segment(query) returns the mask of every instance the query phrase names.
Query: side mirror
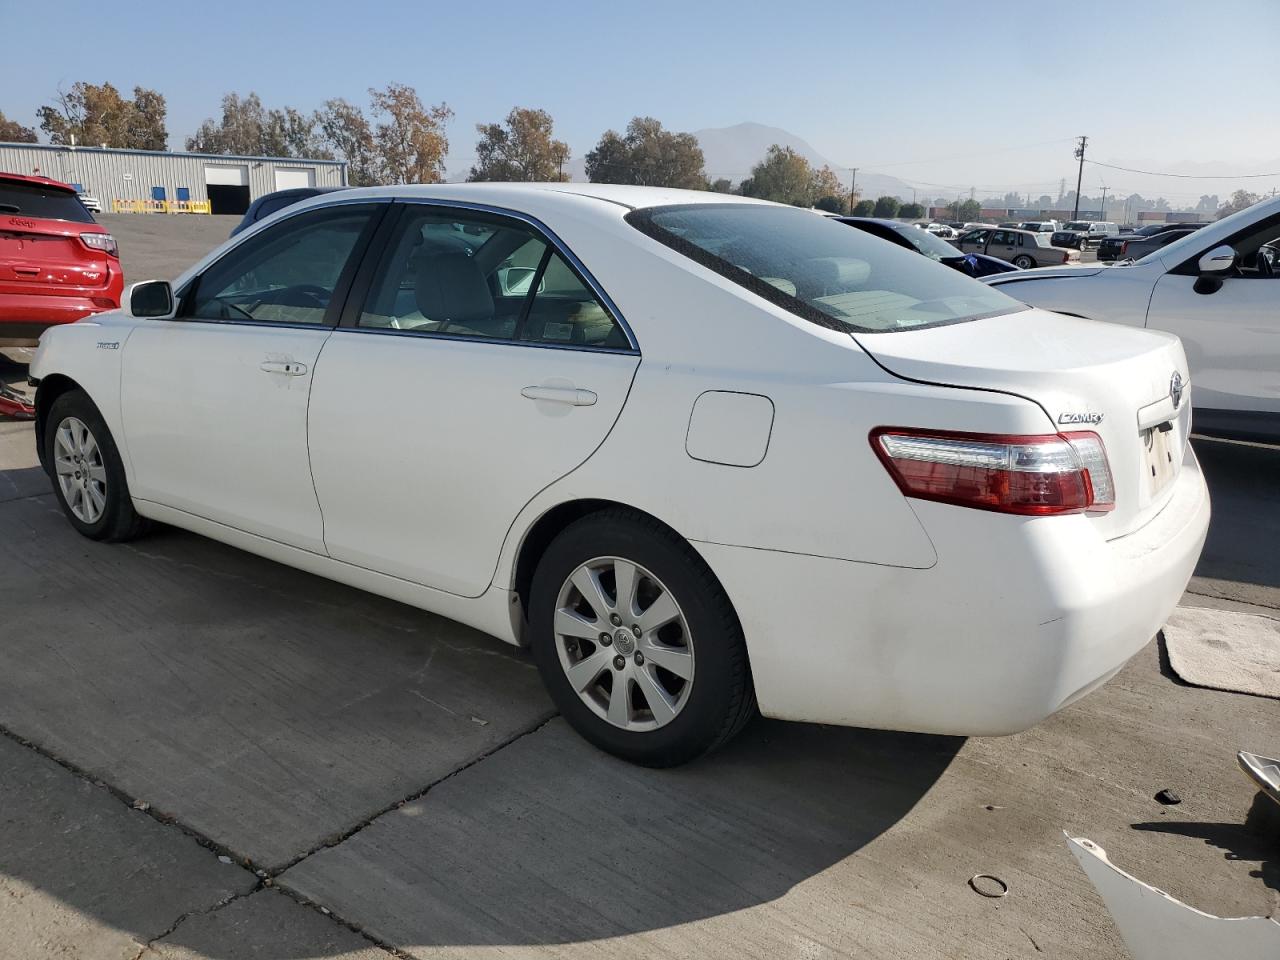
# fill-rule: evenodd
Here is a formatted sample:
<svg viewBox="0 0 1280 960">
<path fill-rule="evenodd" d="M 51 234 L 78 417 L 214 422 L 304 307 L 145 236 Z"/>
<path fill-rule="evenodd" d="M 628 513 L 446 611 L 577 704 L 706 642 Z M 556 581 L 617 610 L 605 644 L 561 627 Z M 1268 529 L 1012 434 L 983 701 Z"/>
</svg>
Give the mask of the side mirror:
<svg viewBox="0 0 1280 960">
<path fill-rule="evenodd" d="M 1200 274 L 1213 276 L 1227 273 L 1235 266 L 1237 258 L 1237 252 L 1229 245 L 1224 244 L 1214 248 L 1202 255 L 1198 262 L 1198 269 Z"/>
<path fill-rule="evenodd" d="M 173 292 L 169 281 L 153 280 L 132 284 L 129 289 L 127 299 L 129 313 L 135 318 L 170 318 L 175 312 L 175 304 Z"/>
</svg>

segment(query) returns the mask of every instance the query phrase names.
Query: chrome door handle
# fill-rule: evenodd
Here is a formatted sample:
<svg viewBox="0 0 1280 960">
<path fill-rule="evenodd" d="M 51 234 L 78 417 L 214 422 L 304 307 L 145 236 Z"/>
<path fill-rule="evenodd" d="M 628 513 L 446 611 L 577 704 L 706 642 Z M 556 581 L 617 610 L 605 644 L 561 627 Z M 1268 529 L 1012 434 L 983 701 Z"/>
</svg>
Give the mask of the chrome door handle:
<svg viewBox="0 0 1280 960">
<path fill-rule="evenodd" d="M 265 360 L 260 365 L 260 369 L 265 372 L 290 376 L 301 376 L 307 374 L 307 365 L 294 361 L 287 361 Z"/>
<path fill-rule="evenodd" d="M 581 388 L 537 386 L 525 386 L 521 391 L 521 395 L 528 399 L 562 403 L 574 406 L 587 406 L 594 405 L 598 398 L 595 392 Z"/>
</svg>

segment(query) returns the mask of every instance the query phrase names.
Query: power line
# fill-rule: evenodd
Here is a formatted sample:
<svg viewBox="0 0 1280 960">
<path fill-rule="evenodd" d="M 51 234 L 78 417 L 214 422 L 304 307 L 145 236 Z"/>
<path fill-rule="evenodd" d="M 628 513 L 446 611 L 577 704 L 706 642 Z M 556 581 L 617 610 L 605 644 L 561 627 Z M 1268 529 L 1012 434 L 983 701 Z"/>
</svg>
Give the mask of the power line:
<svg viewBox="0 0 1280 960">
<path fill-rule="evenodd" d="M 1059 138 L 1051 140 L 993 149 L 979 152 L 956 155 L 932 157 L 923 159 L 866 164 L 865 169 L 939 162 L 951 160 L 972 158 L 1056 144 L 1066 142 L 1073 138 Z"/>
<path fill-rule="evenodd" d="M 1089 160 L 1083 161 L 1098 166 L 1121 171 L 1145 175 L 1186 179 L 1209 179 L 1228 180 L 1266 178 L 1275 178 L 1280 177 L 1280 172 L 1236 175 L 1200 175 L 1169 173 L 1162 173 L 1131 168 Z"/>
</svg>

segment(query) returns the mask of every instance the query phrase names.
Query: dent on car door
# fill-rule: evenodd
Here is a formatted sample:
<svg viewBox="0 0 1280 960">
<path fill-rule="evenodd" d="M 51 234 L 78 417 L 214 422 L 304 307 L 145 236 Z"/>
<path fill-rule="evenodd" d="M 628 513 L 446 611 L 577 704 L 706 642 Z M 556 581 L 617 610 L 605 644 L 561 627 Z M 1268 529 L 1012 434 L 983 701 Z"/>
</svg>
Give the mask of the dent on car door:
<svg viewBox="0 0 1280 960">
<path fill-rule="evenodd" d="M 1262 248 L 1280 243 L 1280 215 L 1241 231 L 1228 242 L 1237 252 L 1237 267 L 1223 277 L 1200 279 L 1196 263 L 1204 248 L 1158 279 L 1148 307 L 1147 327 L 1177 334 L 1184 343 L 1193 385 L 1193 402 L 1196 409 L 1280 413 L 1280 276 Z"/>
<path fill-rule="evenodd" d="M 323 513 L 326 549 L 334 558 L 460 595 L 478 596 L 489 586 L 503 542 L 516 515 L 535 494 L 585 461 L 605 438 L 622 409 L 639 357 L 618 314 L 573 261 L 535 226 L 516 217 L 426 204 L 407 204 L 382 235 L 356 283 L 348 310 L 321 357 L 311 398 L 309 425 L 312 472 Z"/>
<path fill-rule="evenodd" d="M 317 358 L 337 319 L 342 292 L 353 270 L 354 259 L 383 204 L 336 205 L 290 217 L 234 247 L 185 288 L 176 319 L 147 321 L 136 328 L 125 346 L 121 386 L 122 414 L 134 476 L 131 485 L 134 496 L 311 551 L 323 552 L 321 519 L 311 481 L 307 452 L 306 417 L 308 394 Z"/>
</svg>

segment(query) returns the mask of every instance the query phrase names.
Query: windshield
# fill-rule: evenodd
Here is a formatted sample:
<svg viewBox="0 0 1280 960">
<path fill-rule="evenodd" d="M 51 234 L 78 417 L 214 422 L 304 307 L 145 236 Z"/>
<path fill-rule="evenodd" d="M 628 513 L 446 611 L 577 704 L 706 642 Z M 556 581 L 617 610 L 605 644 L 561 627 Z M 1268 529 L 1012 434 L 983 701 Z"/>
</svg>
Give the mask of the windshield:
<svg viewBox="0 0 1280 960">
<path fill-rule="evenodd" d="M 890 227 L 905 239 L 920 253 L 936 261 L 940 261 L 944 258 L 952 258 L 960 255 L 956 247 L 931 232 L 910 227 L 896 227 Z"/>
<path fill-rule="evenodd" d="M 784 309 L 826 327 L 846 332 L 892 332 L 959 322 L 1026 309 L 1015 300 L 971 278 L 839 222 L 802 210 L 774 205 L 717 203 L 659 207 L 637 210 L 625 216 L 628 223 L 671 248 Z"/>
</svg>

